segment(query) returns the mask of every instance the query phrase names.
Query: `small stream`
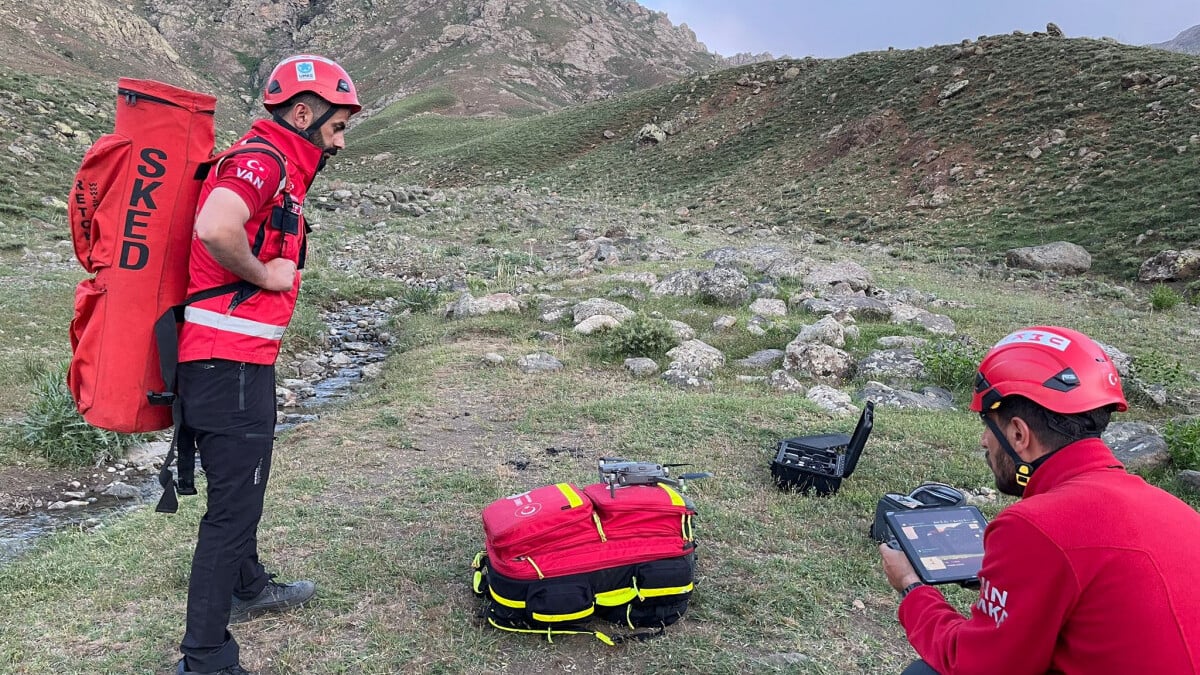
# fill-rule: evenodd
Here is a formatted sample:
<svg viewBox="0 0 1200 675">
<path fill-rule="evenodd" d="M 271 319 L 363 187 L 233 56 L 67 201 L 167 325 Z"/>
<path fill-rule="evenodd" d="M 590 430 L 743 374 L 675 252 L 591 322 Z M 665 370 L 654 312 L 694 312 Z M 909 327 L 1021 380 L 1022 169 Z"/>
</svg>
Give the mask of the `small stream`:
<svg viewBox="0 0 1200 675">
<path fill-rule="evenodd" d="M 360 382 L 373 376 L 386 358 L 386 346 L 391 340 L 386 328 L 393 307 L 388 301 L 366 305 L 343 305 L 321 317 L 328 327 L 328 347 L 320 354 L 303 355 L 294 365 L 280 363 L 277 367 L 278 408 L 276 435 L 299 425 L 319 421 L 321 410 L 349 399 Z M 12 516 L 0 515 L 0 567 L 14 559 L 44 535 L 67 528 L 86 530 L 102 527 L 104 522 L 131 510 L 156 503 L 162 492 L 157 480 L 157 474 L 166 443 L 161 441 L 137 448 L 131 458 L 98 467 L 90 484 L 105 488 L 104 475 L 129 487 L 116 490 L 124 494 L 119 497 L 97 493 L 82 484 L 67 485 L 59 499 L 64 507 L 54 508 L 57 504 L 37 504 L 27 513 Z"/>
</svg>

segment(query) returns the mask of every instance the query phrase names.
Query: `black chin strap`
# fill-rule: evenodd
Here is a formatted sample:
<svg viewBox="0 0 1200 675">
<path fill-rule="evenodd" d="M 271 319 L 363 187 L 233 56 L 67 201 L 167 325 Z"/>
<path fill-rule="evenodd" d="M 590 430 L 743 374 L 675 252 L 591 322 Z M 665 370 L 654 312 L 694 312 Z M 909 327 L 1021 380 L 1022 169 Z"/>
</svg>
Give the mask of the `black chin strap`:
<svg viewBox="0 0 1200 675">
<path fill-rule="evenodd" d="M 273 120 L 278 124 L 316 145 L 315 139 L 319 138 L 320 130 L 323 126 L 339 109 L 335 106 L 331 106 L 325 113 L 316 119 L 304 130 L 298 129 L 277 113 L 272 114 Z"/>
<path fill-rule="evenodd" d="M 1016 466 L 1015 479 L 1016 483 L 1023 492 L 1034 472 L 1041 464 L 1057 450 L 1042 456 L 1031 463 L 1025 461 L 1018 455 L 993 419 L 988 414 L 981 414 L 984 423 L 991 431 L 1001 447 L 1012 460 Z"/>
</svg>

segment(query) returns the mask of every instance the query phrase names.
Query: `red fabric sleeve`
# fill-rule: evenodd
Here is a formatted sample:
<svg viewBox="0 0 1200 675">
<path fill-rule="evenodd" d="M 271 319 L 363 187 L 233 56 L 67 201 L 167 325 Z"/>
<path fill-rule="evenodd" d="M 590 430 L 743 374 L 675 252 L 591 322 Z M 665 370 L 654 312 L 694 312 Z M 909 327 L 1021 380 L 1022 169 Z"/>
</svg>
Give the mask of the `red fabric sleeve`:
<svg viewBox="0 0 1200 675">
<path fill-rule="evenodd" d="M 1042 674 L 1049 670 L 1058 633 L 1079 596 L 1079 585 L 1064 553 L 1040 530 L 1021 516 L 1002 512 L 989 526 L 985 534 L 985 557 L 980 576 L 982 582 L 979 597 L 972 607 L 969 619 L 960 615 L 934 587 L 920 587 L 911 592 L 900 605 L 899 618 L 913 647 L 920 657 L 942 675 L 1002 674 L 1007 675 Z"/>
<path fill-rule="evenodd" d="M 269 154 L 255 152 L 243 152 L 230 156 L 221 163 L 214 188 L 221 187 L 229 189 L 238 194 L 248 208 L 252 217 L 274 199 L 280 184 L 280 166 Z"/>
</svg>

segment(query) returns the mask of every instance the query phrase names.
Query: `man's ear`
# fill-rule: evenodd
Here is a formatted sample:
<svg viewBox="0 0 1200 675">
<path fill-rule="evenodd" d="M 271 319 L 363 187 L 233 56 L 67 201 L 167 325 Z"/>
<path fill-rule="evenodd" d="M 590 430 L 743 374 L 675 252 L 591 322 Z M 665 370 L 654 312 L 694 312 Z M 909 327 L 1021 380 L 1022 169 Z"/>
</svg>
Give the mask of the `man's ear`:
<svg viewBox="0 0 1200 675">
<path fill-rule="evenodd" d="M 290 114 L 290 122 L 297 130 L 304 131 L 310 126 L 313 120 L 312 110 L 305 104 L 301 102 L 297 102 L 293 107 Z"/>
<path fill-rule="evenodd" d="M 1043 454 L 1042 449 L 1026 421 L 1019 417 L 1013 417 L 1009 423 L 1009 440 L 1014 451 L 1026 462 L 1032 462 Z"/>
</svg>

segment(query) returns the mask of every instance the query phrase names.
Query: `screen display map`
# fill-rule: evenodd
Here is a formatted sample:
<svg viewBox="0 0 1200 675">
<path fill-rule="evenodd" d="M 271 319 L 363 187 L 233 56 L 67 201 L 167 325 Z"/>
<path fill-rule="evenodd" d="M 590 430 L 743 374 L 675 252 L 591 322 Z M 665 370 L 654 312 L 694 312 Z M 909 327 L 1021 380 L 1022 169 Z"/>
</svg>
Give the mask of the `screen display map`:
<svg viewBox="0 0 1200 675">
<path fill-rule="evenodd" d="M 983 535 L 987 522 L 974 506 L 955 506 L 889 512 L 886 517 L 900 544 L 922 581 L 933 584 L 971 581 L 976 578 L 982 565 L 983 553 Z"/>
</svg>

